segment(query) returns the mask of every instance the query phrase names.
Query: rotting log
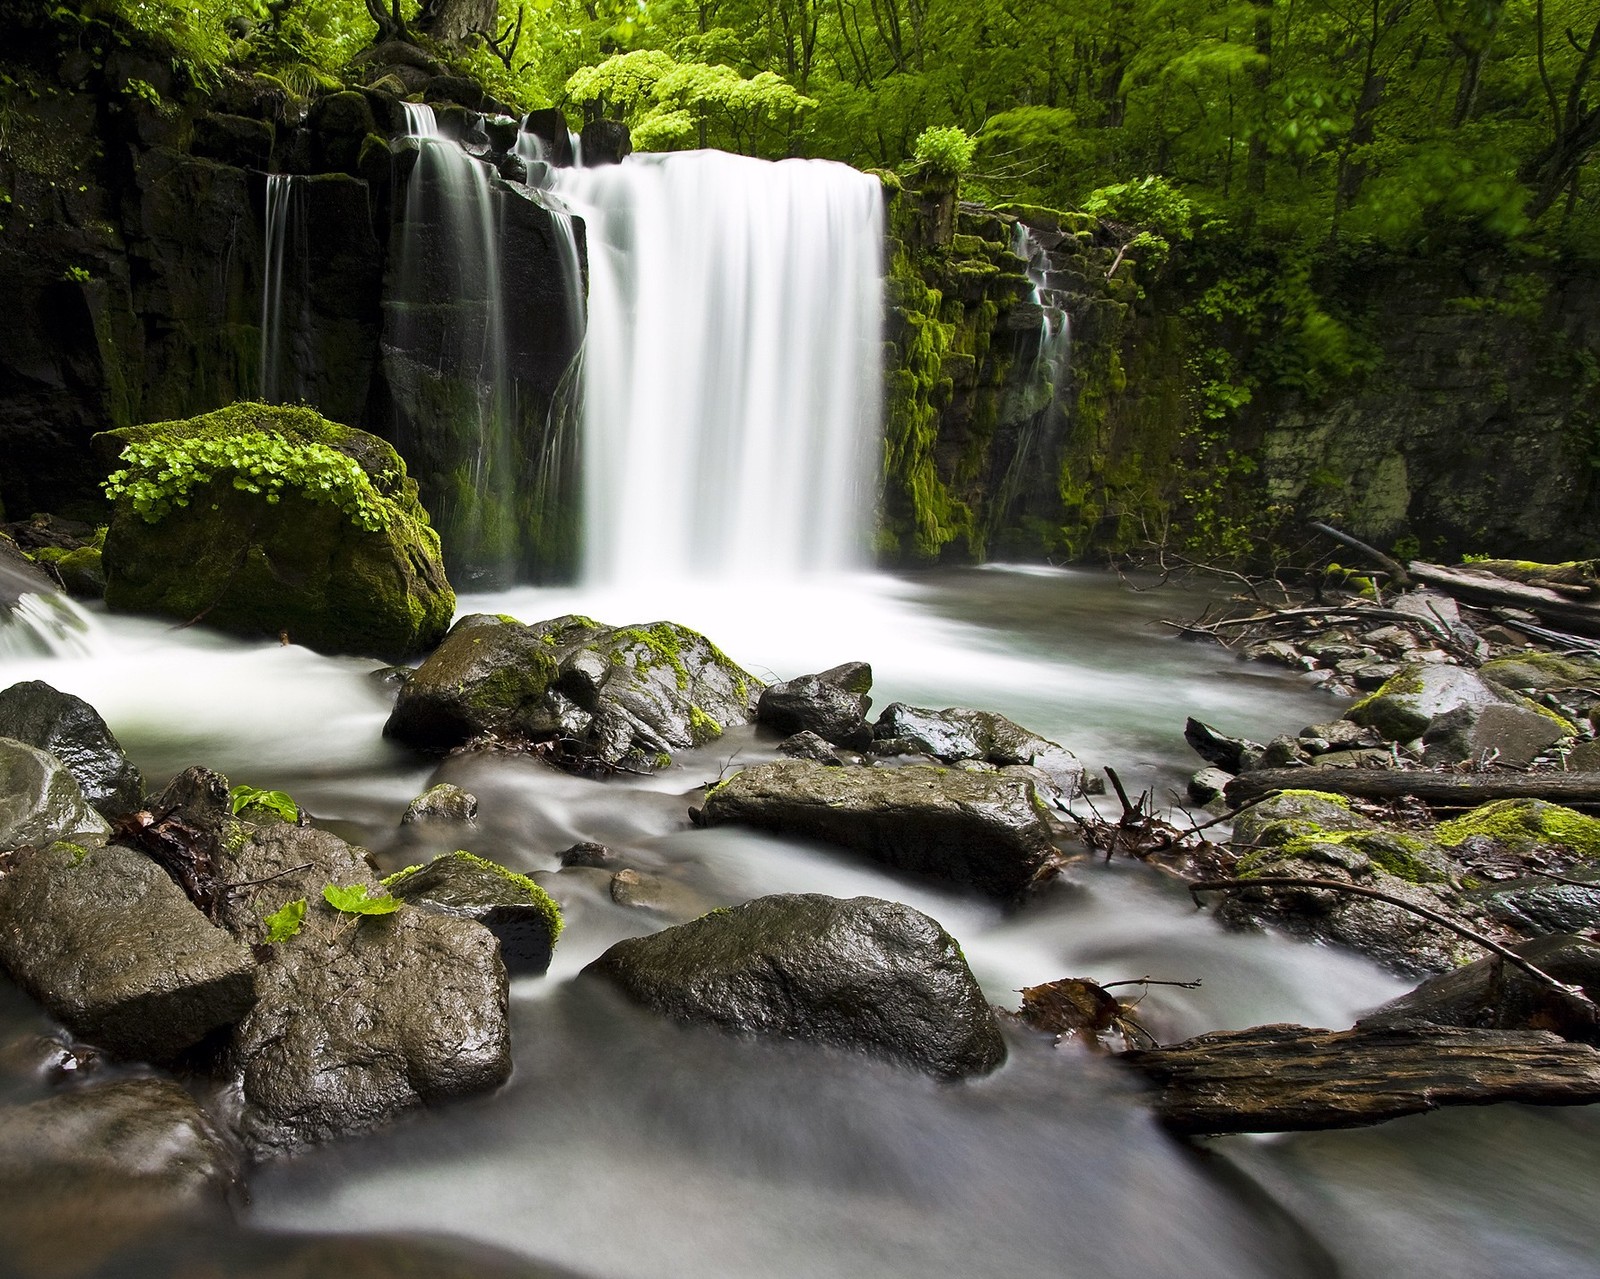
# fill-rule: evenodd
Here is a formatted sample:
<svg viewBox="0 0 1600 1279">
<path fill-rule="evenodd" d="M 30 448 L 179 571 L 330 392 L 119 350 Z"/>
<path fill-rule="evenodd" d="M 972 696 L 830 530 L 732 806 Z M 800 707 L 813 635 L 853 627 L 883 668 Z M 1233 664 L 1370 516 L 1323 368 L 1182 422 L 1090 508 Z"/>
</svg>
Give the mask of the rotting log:
<svg viewBox="0 0 1600 1279">
<path fill-rule="evenodd" d="M 1369 769 L 1304 767 L 1260 770 L 1236 776 L 1225 788 L 1226 802 L 1235 807 L 1276 790 L 1311 790 L 1375 800 L 1415 797 L 1436 808 L 1469 809 L 1492 801 L 1508 799 L 1540 799 L 1579 809 L 1600 809 L 1600 772 L 1504 774 L 1465 774 L 1439 770 Z"/>
<path fill-rule="evenodd" d="M 1425 1027 L 1335 1031 L 1280 1024 L 1203 1035 L 1170 1047 L 1120 1053 L 1118 1059 L 1145 1075 L 1158 1088 L 1155 1105 L 1159 1118 L 1172 1131 L 1186 1135 L 1289 1131 L 1364 1126 L 1449 1105 L 1479 1105 L 1507 1102 L 1574 1106 L 1600 1101 L 1600 1052 L 1586 1044 L 1570 1043 L 1547 1031 L 1512 1031 Z"/>
<path fill-rule="evenodd" d="M 1412 578 L 1438 589 L 1465 603 L 1489 606 L 1508 606 L 1529 610 L 1547 622 L 1556 623 L 1585 635 L 1600 636 L 1600 605 L 1583 602 L 1555 590 L 1514 581 L 1492 573 L 1477 571 L 1472 566 L 1453 568 L 1415 561 L 1409 565 Z"/>
</svg>

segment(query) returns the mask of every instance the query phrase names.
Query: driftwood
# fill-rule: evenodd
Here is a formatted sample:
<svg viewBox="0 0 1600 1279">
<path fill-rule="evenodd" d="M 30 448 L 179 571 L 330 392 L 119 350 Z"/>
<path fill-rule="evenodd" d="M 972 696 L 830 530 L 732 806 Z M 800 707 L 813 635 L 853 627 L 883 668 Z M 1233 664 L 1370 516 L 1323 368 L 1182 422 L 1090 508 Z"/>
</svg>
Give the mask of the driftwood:
<svg viewBox="0 0 1600 1279">
<path fill-rule="evenodd" d="M 1445 1106 L 1519 1102 L 1554 1106 L 1600 1102 L 1600 1050 L 1541 1031 L 1501 1031 L 1427 1027 L 1330 1031 L 1291 1025 L 1274 1025 L 1203 1035 L 1168 1048 L 1121 1053 L 1119 1059 L 1147 1076 L 1157 1087 L 1156 1110 L 1166 1127 L 1183 1134 L 1291 1131 L 1368 1125 Z"/>
<path fill-rule="evenodd" d="M 1529 610 L 1545 621 L 1591 636 L 1600 636 L 1600 604 L 1588 603 L 1556 590 L 1517 582 L 1471 566 L 1448 567 L 1415 561 L 1410 566 L 1411 576 L 1466 603 L 1490 606 L 1508 606 Z"/>
<path fill-rule="evenodd" d="M 1392 556 L 1336 528 L 1318 521 L 1310 521 L 1310 528 L 1364 555 L 1389 573 L 1393 585 L 1402 590 L 1409 589 L 1412 584 L 1406 566 Z"/>
<path fill-rule="evenodd" d="M 1580 809 L 1600 809 L 1600 772 L 1505 774 L 1466 774 L 1435 770 L 1328 768 L 1264 769 L 1236 776 L 1225 788 L 1226 801 L 1233 807 L 1273 791 L 1291 789 L 1314 790 L 1374 800 L 1415 797 L 1436 808 L 1466 809 L 1501 799 L 1541 799 Z"/>
</svg>

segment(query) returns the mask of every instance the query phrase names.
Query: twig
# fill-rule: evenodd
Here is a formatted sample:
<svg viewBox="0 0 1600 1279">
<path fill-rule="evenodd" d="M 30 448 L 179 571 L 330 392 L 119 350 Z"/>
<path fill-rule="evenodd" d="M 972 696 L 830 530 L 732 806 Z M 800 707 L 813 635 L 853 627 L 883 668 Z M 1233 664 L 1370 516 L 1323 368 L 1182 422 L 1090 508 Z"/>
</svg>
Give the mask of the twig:
<svg viewBox="0 0 1600 1279">
<path fill-rule="evenodd" d="M 1101 984 L 1101 989 L 1108 990 L 1121 986 L 1134 985 L 1157 985 L 1170 986 L 1188 989 L 1198 989 L 1202 987 L 1203 979 L 1195 979 L 1188 981 L 1181 981 L 1157 979 L 1147 976 L 1136 979 L 1127 979 L 1114 982 Z"/>
<path fill-rule="evenodd" d="M 217 886 L 222 890 L 229 893 L 245 888 L 263 885 L 295 873 L 313 868 L 313 863 L 307 863 L 288 868 L 271 875 L 256 879 L 223 883 Z"/>
<path fill-rule="evenodd" d="M 1318 521 L 1309 521 L 1309 527 L 1338 542 L 1367 556 L 1388 571 L 1395 586 L 1403 590 L 1408 589 L 1413 583 L 1406 567 L 1397 559 L 1360 540 L 1329 525 Z"/>
<path fill-rule="evenodd" d="M 1563 983 L 1512 950 L 1441 913 L 1385 892 L 1340 881 L 1284 876 L 1262 876 L 1246 880 L 1207 881 L 1188 885 L 1198 909 L 1200 905 L 1196 894 L 1209 891 L 1234 892 L 1262 887 L 1326 889 L 1374 899 L 1415 914 L 1465 938 L 1486 949 L 1553 989 L 1574 999 L 1598 1015 L 1600 1010 L 1581 987 Z"/>
</svg>

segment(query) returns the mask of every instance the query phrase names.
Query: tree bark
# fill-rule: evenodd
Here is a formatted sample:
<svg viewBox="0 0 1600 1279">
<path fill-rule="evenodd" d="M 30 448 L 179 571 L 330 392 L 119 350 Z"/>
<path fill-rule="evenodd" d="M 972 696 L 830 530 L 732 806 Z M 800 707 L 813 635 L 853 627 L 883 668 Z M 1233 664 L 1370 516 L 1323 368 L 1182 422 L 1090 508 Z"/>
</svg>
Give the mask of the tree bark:
<svg viewBox="0 0 1600 1279">
<path fill-rule="evenodd" d="M 1260 770 L 1239 775 L 1225 787 L 1226 800 L 1233 807 L 1277 789 L 1314 790 L 1374 800 L 1415 797 L 1437 808 L 1466 809 L 1501 799 L 1541 799 L 1576 808 L 1600 809 L 1600 772 L 1531 774 L 1463 774 L 1446 771 L 1308 767 Z"/>
</svg>

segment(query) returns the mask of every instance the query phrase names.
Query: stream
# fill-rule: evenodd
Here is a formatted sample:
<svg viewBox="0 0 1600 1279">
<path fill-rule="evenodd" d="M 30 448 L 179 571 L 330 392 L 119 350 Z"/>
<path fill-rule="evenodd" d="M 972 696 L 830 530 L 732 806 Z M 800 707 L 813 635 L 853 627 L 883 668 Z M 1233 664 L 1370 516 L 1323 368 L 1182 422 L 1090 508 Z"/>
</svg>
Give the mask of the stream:
<svg viewBox="0 0 1600 1279">
<path fill-rule="evenodd" d="M 992 1003 L 1015 1008 L 1018 988 L 1062 977 L 1202 979 L 1200 989 L 1152 987 L 1138 1014 L 1159 1040 L 1279 1020 L 1338 1027 L 1410 985 L 1351 954 L 1269 936 L 1224 932 L 1176 883 L 1141 865 L 1083 863 L 1016 912 L 880 869 L 823 846 L 730 828 L 691 829 L 685 810 L 725 770 L 776 756 L 775 739 L 743 728 L 650 778 L 576 779 L 521 754 L 422 761 L 382 740 L 390 694 L 370 675 L 375 664 L 98 613 L 30 622 L 56 633 L 45 653 L 16 625 L 0 637 L 6 680 L 42 678 L 95 704 L 154 786 L 197 761 L 252 785 L 287 789 L 325 826 L 370 848 L 392 869 L 458 845 L 536 875 L 562 903 L 568 923 L 549 974 L 512 984 L 514 1078 L 495 1095 L 410 1116 L 385 1130 L 255 1170 L 231 1225 L 108 1240 L 84 1275 L 267 1275 L 289 1237 L 362 1233 L 442 1238 L 470 1274 L 518 1274 L 518 1257 L 595 1278 L 942 1276 L 1594 1276 L 1600 1240 L 1592 1193 L 1600 1178 L 1600 1114 L 1503 1106 L 1401 1120 L 1372 1130 L 1177 1143 L 1154 1124 L 1131 1077 L 1105 1058 L 1012 1035 L 1010 1061 L 989 1078 L 949 1086 L 828 1048 L 746 1041 L 668 1024 L 575 977 L 611 943 L 715 906 L 788 891 L 896 898 L 929 913 L 956 935 Z M 738 587 L 638 581 L 615 589 L 521 589 L 462 599 L 462 608 L 537 620 L 576 609 L 613 624 L 669 618 L 703 630 L 757 675 L 785 678 L 855 658 L 873 663 L 875 710 L 894 700 L 998 709 L 1170 804 L 1197 763 L 1181 739 L 1185 714 L 1260 740 L 1338 715 L 1339 704 L 1294 675 L 1171 638 L 1158 619 L 1200 611 L 1175 588 L 1138 593 L 1106 573 L 994 566 L 899 577 L 867 574 Z M 559 871 L 560 851 L 592 839 L 667 886 L 664 912 L 612 903 L 605 871 Z M 477 829 L 448 837 L 398 826 L 409 798 L 445 779 L 480 797 Z M 46 1023 L 24 996 L 0 982 L 0 1043 Z M 397 1274 L 325 1260 L 283 1274 Z M 23 1100 L 35 1086 L 10 1081 L 5 1099 Z"/>
</svg>

